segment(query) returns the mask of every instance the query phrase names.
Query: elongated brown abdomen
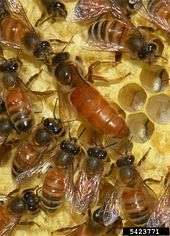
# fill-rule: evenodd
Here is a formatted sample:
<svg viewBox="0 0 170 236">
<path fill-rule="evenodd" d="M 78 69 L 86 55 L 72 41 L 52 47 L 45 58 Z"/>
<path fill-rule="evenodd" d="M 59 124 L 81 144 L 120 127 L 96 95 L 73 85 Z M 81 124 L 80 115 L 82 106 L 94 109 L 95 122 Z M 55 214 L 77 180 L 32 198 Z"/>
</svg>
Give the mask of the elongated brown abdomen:
<svg viewBox="0 0 170 236">
<path fill-rule="evenodd" d="M 29 130 L 32 126 L 34 118 L 33 120 L 33 117 L 32 108 L 30 100 L 26 92 L 22 90 L 22 89 L 18 87 L 14 87 L 14 88 L 7 90 L 5 94 L 5 98 L 4 99 L 7 111 L 10 117 L 12 122 L 17 130 L 20 132 L 25 132 Z"/>
<path fill-rule="evenodd" d="M 126 219 L 136 225 L 145 225 L 149 217 L 152 212 L 154 204 L 155 204 L 155 200 L 149 193 L 145 191 L 145 189 L 140 186 L 141 187 L 133 188 L 125 188 L 122 194 L 122 208 L 125 215 Z"/>
<path fill-rule="evenodd" d="M 76 86 L 76 88 L 71 92 L 70 97 L 70 101 L 80 117 L 89 123 L 93 128 L 102 133 L 108 135 L 118 137 L 123 137 L 128 135 L 128 128 L 124 120 L 118 112 L 117 108 L 113 106 L 111 106 L 103 96 L 93 87 L 88 84 L 84 83 L 83 84 L 82 86 Z"/>
<path fill-rule="evenodd" d="M 22 42 L 23 37 L 24 39 L 25 33 L 29 31 L 28 27 L 21 21 L 17 19 L 11 17 L 7 17 L 1 21 L 0 26 L 0 38 L 4 40 L 4 41 L 8 41 L 14 43 L 19 44 L 23 43 Z"/>
<path fill-rule="evenodd" d="M 63 200 L 64 196 L 65 184 L 65 174 L 64 169 L 60 168 L 55 168 L 49 171 L 48 172 L 44 180 L 43 186 L 42 189 L 42 207 L 48 211 L 52 211 L 56 210 Z"/>
<path fill-rule="evenodd" d="M 23 172 L 32 168 L 38 164 L 41 159 L 42 156 L 40 150 L 38 150 L 31 144 L 27 143 L 23 143 L 18 149 L 16 154 L 14 157 L 12 168 L 12 173 L 15 178 L 18 174 L 19 174 Z"/>
<path fill-rule="evenodd" d="M 104 48 L 109 51 L 118 51 L 124 43 L 126 40 L 131 30 L 131 27 L 129 26 L 124 22 L 117 19 L 112 19 L 100 19 L 91 24 L 91 25 L 88 31 L 88 39 L 89 43 L 91 42 L 100 48 Z"/>
</svg>

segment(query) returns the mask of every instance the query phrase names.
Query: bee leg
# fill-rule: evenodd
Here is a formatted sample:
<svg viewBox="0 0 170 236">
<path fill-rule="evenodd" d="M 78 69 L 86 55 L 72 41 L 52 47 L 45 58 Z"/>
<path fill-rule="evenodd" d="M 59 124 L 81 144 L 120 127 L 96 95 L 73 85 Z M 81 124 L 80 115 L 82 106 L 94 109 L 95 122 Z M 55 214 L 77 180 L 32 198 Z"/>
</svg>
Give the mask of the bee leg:
<svg viewBox="0 0 170 236">
<path fill-rule="evenodd" d="M 138 163 L 137 166 L 141 166 L 141 165 L 146 159 L 151 149 L 152 148 L 149 148 L 146 153 L 145 153 L 141 159 Z"/>
<path fill-rule="evenodd" d="M 43 70 L 42 68 L 39 72 L 31 76 L 28 81 L 27 81 L 25 85 L 26 87 L 30 87 L 31 83 L 39 77 L 39 76 L 43 71 Z"/>
<path fill-rule="evenodd" d="M 42 23 L 43 25 L 43 23 L 45 19 L 45 15 L 46 15 L 44 11 L 41 15 L 41 17 L 36 21 L 35 26 L 36 27 L 40 26 Z"/>
<path fill-rule="evenodd" d="M 170 180 L 170 167 L 168 167 L 168 171 L 164 179 L 164 185 L 167 186 Z"/>
<path fill-rule="evenodd" d="M 115 62 L 121 62 L 122 57 L 122 53 L 123 52 L 117 51 L 115 53 Z"/>
<path fill-rule="evenodd" d="M 7 197 L 11 197 L 12 196 L 20 191 L 20 188 L 17 188 L 15 189 L 9 193 L 8 193 Z"/>
<path fill-rule="evenodd" d="M 33 225 L 37 225 L 40 229 L 41 226 L 37 223 L 33 221 L 22 221 L 17 224 L 23 226 L 26 225 L 31 225 L 29 226 Z"/>
<path fill-rule="evenodd" d="M 147 31 L 151 33 L 152 32 L 153 33 L 157 30 L 153 28 L 148 26 L 143 26 L 141 25 L 137 27 L 137 29 Z"/>
<path fill-rule="evenodd" d="M 54 43 L 67 44 L 71 42 L 61 40 L 59 39 L 49 39 L 47 40 L 51 43 Z"/>
<path fill-rule="evenodd" d="M 161 180 L 157 180 L 152 178 L 146 178 L 148 179 L 144 179 L 144 183 L 150 182 L 155 183 L 160 183 L 162 181 L 162 177 Z"/>
<path fill-rule="evenodd" d="M 52 232 L 52 235 L 56 233 L 57 232 L 59 232 L 69 234 L 74 232 L 80 229 L 80 226 L 81 228 L 84 224 L 83 222 L 82 224 L 71 227 L 67 227 L 56 230 Z"/>
<path fill-rule="evenodd" d="M 84 77 L 89 81 L 87 82 L 94 83 L 95 79 L 97 81 L 101 81 L 103 82 L 102 85 L 108 85 L 108 83 L 113 84 L 115 84 L 120 82 L 131 74 L 130 72 L 123 76 L 113 79 L 109 79 L 109 80 L 106 78 L 102 76 L 96 75 L 93 74 L 94 69 L 98 66 L 101 66 L 103 64 L 111 64 L 112 66 L 112 67 L 117 65 L 120 63 L 109 61 L 97 61 L 93 63 L 89 66 L 89 67 L 87 75 Z"/>
</svg>

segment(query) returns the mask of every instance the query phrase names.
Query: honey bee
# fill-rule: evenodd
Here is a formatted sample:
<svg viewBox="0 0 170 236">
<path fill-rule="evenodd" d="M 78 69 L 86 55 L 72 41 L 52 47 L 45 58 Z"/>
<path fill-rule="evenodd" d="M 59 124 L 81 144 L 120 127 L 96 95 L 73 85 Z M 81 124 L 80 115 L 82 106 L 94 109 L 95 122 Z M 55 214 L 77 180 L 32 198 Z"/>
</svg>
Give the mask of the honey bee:
<svg viewBox="0 0 170 236">
<path fill-rule="evenodd" d="M 80 225 L 75 226 L 66 228 L 64 228 L 57 230 L 57 232 L 61 232 L 68 236 L 102 236 L 106 234 L 109 236 L 115 235 L 113 236 L 121 235 L 119 234 L 123 226 L 122 224 L 122 220 L 120 218 L 110 226 L 108 227 L 104 226 L 101 221 L 102 217 L 102 210 L 101 212 L 99 207 L 97 210 L 95 210 L 92 214 L 89 210 L 89 216 L 87 220 L 87 221 Z"/>
<path fill-rule="evenodd" d="M 9 135 L 13 130 L 13 128 L 14 128 L 8 115 L 6 110 L 5 103 L 1 97 L 0 99 L 0 145 L 4 144 L 7 139 Z"/>
<path fill-rule="evenodd" d="M 155 207 L 151 215 L 148 220 L 147 225 L 147 227 L 166 227 L 170 228 L 170 173 L 169 171 L 165 179 L 165 191 L 161 197 L 158 203 Z"/>
<path fill-rule="evenodd" d="M 115 52 L 117 54 L 126 53 L 133 59 L 137 59 L 149 62 L 153 62 L 157 60 L 162 54 L 164 46 L 161 40 L 152 33 L 145 29 L 141 27 L 137 28 L 127 21 L 122 20 L 108 17 L 104 17 L 97 20 L 91 24 L 88 30 L 88 40 L 87 38 L 88 47 L 94 46 L 96 49 Z M 118 59 L 120 60 L 120 54 Z"/>
<path fill-rule="evenodd" d="M 46 21 L 50 19 L 52 19 L 53 22 L 55 22 L 56 18 L 64 18 L 64 20 L 67 16 L 67 11 L 65 6 L 61 1 L 53 0 L 40 0 L 41 3 L 44 8 L 44 11 L 41 16 L 40 19 L 38 19 L 35 25 L 38 26 L 42 24 Z"/>
<path fill-rule="evenodd" d="M 116 137 L 121 137 L 128 136 L 129 131 L 124 119 L 122 117 L 118 108 L 118 105 L 114 103 L 113 105 L 109 104 L 107 100 L 92 86 L 89 82 L 93 81 L 92 70 L 89 66 L 89 72 L 86 78 L 88 78 L 88 82 L 82 77 L 77 65 L 73 63 L 70 59 L 70 54 L 67 52 L 62 52 L 55 55 L 52 60 L 52 69 L 59 86 L 58 92 L 59 94 L 59 102 L 65 101 L 65 108 L 67 104 L 71 105 L 72 110 L 76 110 L 78 117 L 95 130 L 102 134 L 108 135 Z M 67 110 L 66 109 L 61 110 Z"/>
<path fill-rule="evenodd" d="M 74 10 L 74 19 L 77 20 L 81 21 L 86 20 L 92 20 L 105 14 L 111 13 L 112 16 L 120 19 L 124 19 L 128 20 L 129 15 L 135 12 L 141 8 L 142 4 L 142 0 L 96 0 L 92 1 L 88 0 L 79 0 Z"/>
<path fill-rule="evenodd" d="M 8 114 L 11 120 L 11 121 L 15 128 L 19 133 L 22 132 L 28 132 L 32 127 L 34 121 L 34 117 L 32 109 L 32 104 L 30 99 L 29 94 L 25 87 L 24 87 L 22 82 L 18 76 L 18 72 L 19 62 L 16 58 L 13 58 L 9 59 L 3 59 L 0 63 L 0 67 L 1 79 L 3 86 L 3 95 L 2 95 L 5 105 Z"/>
<path fill-rule="evenodd" d="M 7 233 L 11 233 L 15 226 L 20 223 L 21 217 L 27 213 L 32 214 L 36 214 L 39 209 L 39 198 L 37 194 L 31 189 L 25 189 L 21 194 L 13 195 L 16 191 L 14 191 L 7 195 L 6 199 L 4 202 L 4 204 L 0 205 L 0 220 L 1 224 L 0 225 L 0 234 L 1 236 Z"/>
<path fill-rule="evenodd" d="M 53 157 L 55 164 L 54 168 L 48 171 L 46 176 L 45 177 L 42 188 L 41 189 L 41 205 L 44 210 L 50 213 L 50 212 L 54 212 L 61 204 L 64 200 L 66 195 L 68 194 L 72 194 L 73 188 L 72 189 L 73 167 L 73 163 L 75 158 L 80 152 L 80 148 L 78 144 L 77 143 L 77 139 L 75 138 L 69 138 L 71 139 L 66 139 L 61 142 L 60 145 L 60 149 L 57 151 Z"/>
<path fill-rule="evenodd" d="M 83 162 L 82 167 L 79 172 L 77 179 L 74 185 L 74 196 L 72 200 L 73 209 L 76 211 L 81 212 L 86 212 L 86 211 L 92 204 L 92 203 L 96 202 L 98 196 L 100 183 L 101 183 L 101 179 L 103 175 L 104 169 L 104 161 L 107 157 L 107 153 L 105 149 L 99 146 L 94 146 L 96 147 L 90 147 L 87 151 L 87 155 Z"/>
<path fill-rule="evenodd" d="M 0 42 L 6 46 L 16 49 L 22 50 L 26 53 L 30 55 L 30 53 L 36 58 L 43 61 L 44 62 L 49 62 L 49 56 L 51 56 L 52 50 L 51 46 L 49 41 L 42 41 L 40 37 L 36 32 L 28 19 L 24 10 L 19 0 L 1 0 L 0 2 L 0 6 L 2 6 L 2 8 L 0 12 Z M 57 40 L 52 41 L 56 41 L 61 42 L 61 40 Z"/>
<path fill-rule="evenodd" d="M 168 33 L 170 33 L 170 1 L 168 0 L 154 0 L 146 1 L 148 0 L 143 0 L 143 2 L 145 6 L 145 11 L 141 11 L 142 15 L 142 16 L 146 16 L 146 18 L 148 18 L 154 23 L 161 29 Z"/>
<path fill-rule="evenodd" d="M 23 173 L 30 170 L 41 162 L 45 154 L 46 153 L 54 148 L 55 142 L 54 137 L 58 137 L 63 135 L 64 134 L 64 130 L 63 125 L 60 119 L 47 118 L 45 119 L 44 119 L 42 123 L 38 125 L 30 136 L 28 140 L 21 143 L 17 150 L 13 160 L 12 169 L 12 175 L 16 178 L 22 173 Z"/>
<path fill-rule="evenodd" d="M 145 184 L 137 170 L 134 165 L 134 156 L 130 155 L 126 155 L 118 160 L 116 162 L 118 169 L 118 178 L 115 185 L 114 189 L 111 195 L 107 196 L 106 200 L 100 210 L 103 211 L 103 215 L 102 220 L 104 225 L 107 226 L 115 222 L 122 212 L 124 217 L 131 225 L 144 226 L 147 222 L 149 218 L 152 213 L 156 203 L 157 203 L 157 199 L 153 191 Z"/>
</svg>

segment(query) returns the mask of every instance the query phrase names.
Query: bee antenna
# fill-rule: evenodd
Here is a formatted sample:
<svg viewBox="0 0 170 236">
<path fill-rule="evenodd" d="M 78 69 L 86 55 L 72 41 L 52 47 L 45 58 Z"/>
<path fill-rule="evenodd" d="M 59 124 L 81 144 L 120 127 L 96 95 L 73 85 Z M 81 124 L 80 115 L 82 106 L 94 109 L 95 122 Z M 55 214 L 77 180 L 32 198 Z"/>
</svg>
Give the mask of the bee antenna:
<svg viewBox="0 0 170 236">
<path fill-rule="evenodd" d="M 87 128 L 83 128 L 83 129 L 78 136 L 77 140 L 79 140 L 81 136 L 82 136 L 86 129 Z"/>
<path fill-rule="evenodd" d="M 63 121 L 60 123 L 71 123 L 77 121 L 77 119 L 72 119 L 74 120 Z"/>
<path fill-rule="evenodd" d="M 161 58 L 165 61 L 168 62 L 168 59 L 160 55 L 155 55 L 155 57 L 160 58 Z"/>
<path fill-rule="evenodd" d="M 57 120 L 56 113 L 55 115 L 56 111 L 58 98 L 56 98 L 56 99 L 53 111 L 53 116 L 55 120 Z"/>
<path fill-rule="evenodd" d="M 61 52 L 64 52 L 69 45 L 73 42 L 72 40 L 74 36 L 73 34 L 73 37 L 72 35 L 70 39 L 62 50 Z"/>
<path fill-rule="evenodd" d="M 105 149 L 109 147 L 113 146 L 119 142 L 115 142 L 113 143 L 103 147 Z"/>
</svg>

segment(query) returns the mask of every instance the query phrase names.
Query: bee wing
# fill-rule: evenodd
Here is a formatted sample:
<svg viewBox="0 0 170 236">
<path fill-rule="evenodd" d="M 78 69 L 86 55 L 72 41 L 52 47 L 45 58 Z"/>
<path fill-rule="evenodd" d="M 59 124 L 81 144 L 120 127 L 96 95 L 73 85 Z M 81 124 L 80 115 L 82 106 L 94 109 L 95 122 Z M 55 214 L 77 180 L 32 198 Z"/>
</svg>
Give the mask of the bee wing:
<svg viewBox="0 0 170 236">
<path fill-rule="evenodd" d="M 170 33 L 170 24 L 168 20 L 166 17 L 162 17 L 158 14 L 158 10 L 159 12 L 161 7 L 164 11 L 165 12 L 170 12 L 170 0 L 152 1 L 144 0 L 143 2 L 143 6 L 140 10 L 139 13 L 143 16 L 148 19 L 162 29 Z"/>
<path fill-rule="evenodd" d="M 147 226 L 150 227 L 161 227 L 165 224 L 166 226 L 166 223 L 170 224 L 170 187 L 167 187 L 166 191 L 160 199 L 158 204 L 157 204 L 155 209 L 151 215 L 147 223 Z"/>
<path fill-rule="evenodd" d="M 63 90 L 61 86 L 59 85 L 57 85 L 58 96 L 59 100 L 59 116 L 62 121 L 66 121 L 73 120 L 76 118 L 75 112 L 73 111 L 73 107 L 72 107 L 70 102 L 69 99 L 69 92 Z"/>
<path fill-rule="evenodd" d="M 73 208 L 79 212 L 82 212 L 86 210 L 91 204 L 95 202 L 98 197 L 99 186 L 102 174 L 103 173 L 94 174 L 93 176 L 89 176 L 87 172 L 85 170 L 81 170 L 79 173 L 79 175 L 75 185 L 75 193 L 73 201 Z"/>
<path fill-rule="evenodd" d="M 43 161 L 39 163 L 39 164 L 34 167 L 19 174 L 16 178 L 16 182 L 19 184 L 23 183 L 24 182 L 29 181 L 31 177 L 32 178 L 35 174 L 36 175 L 40 173 L 43 174 L 47 172 L 50 167 L 52 166 L 52 162 L 49 160 L 45 160 L 47 161 Z"/>
<path fill-rule="evenodd" d="M 75 7 L 74 12 L 74 20 L 82 21 L 83 20 L 88 20 L 93 19 L 103 14 L 103 13 L 107 13 L 107 12 L 111 11 L 112 7 L 111 1 L 107 0 L 92 0 L 94 1 L 88 0 L 79 0 Z"/>
<path fill-rule="evenodd" d="M 121 193 L 120 188 L 120 184 L 119 186 L 118 181 L 115 185 L 115 187 L 111 194 L 106 195 L 106 198 L 102 208 L 101 209 L 103 212 L 103 224 L 106 226 L 108 226 L 112 224 L 118 220 L 120 216 L 118 205 L 119 201 L 118 202 Z"/>
<path fill-rule="evenodd" d="M 19 19 L 23 22 L 24 22 L 27 27 L 32 31 L 34 31 L 34 29 L 28 18 L 22 5 L 20 1 L 18 0 L 6 0 L 6 4 L 9 10 L 10 14 Z"/>
</svg>

